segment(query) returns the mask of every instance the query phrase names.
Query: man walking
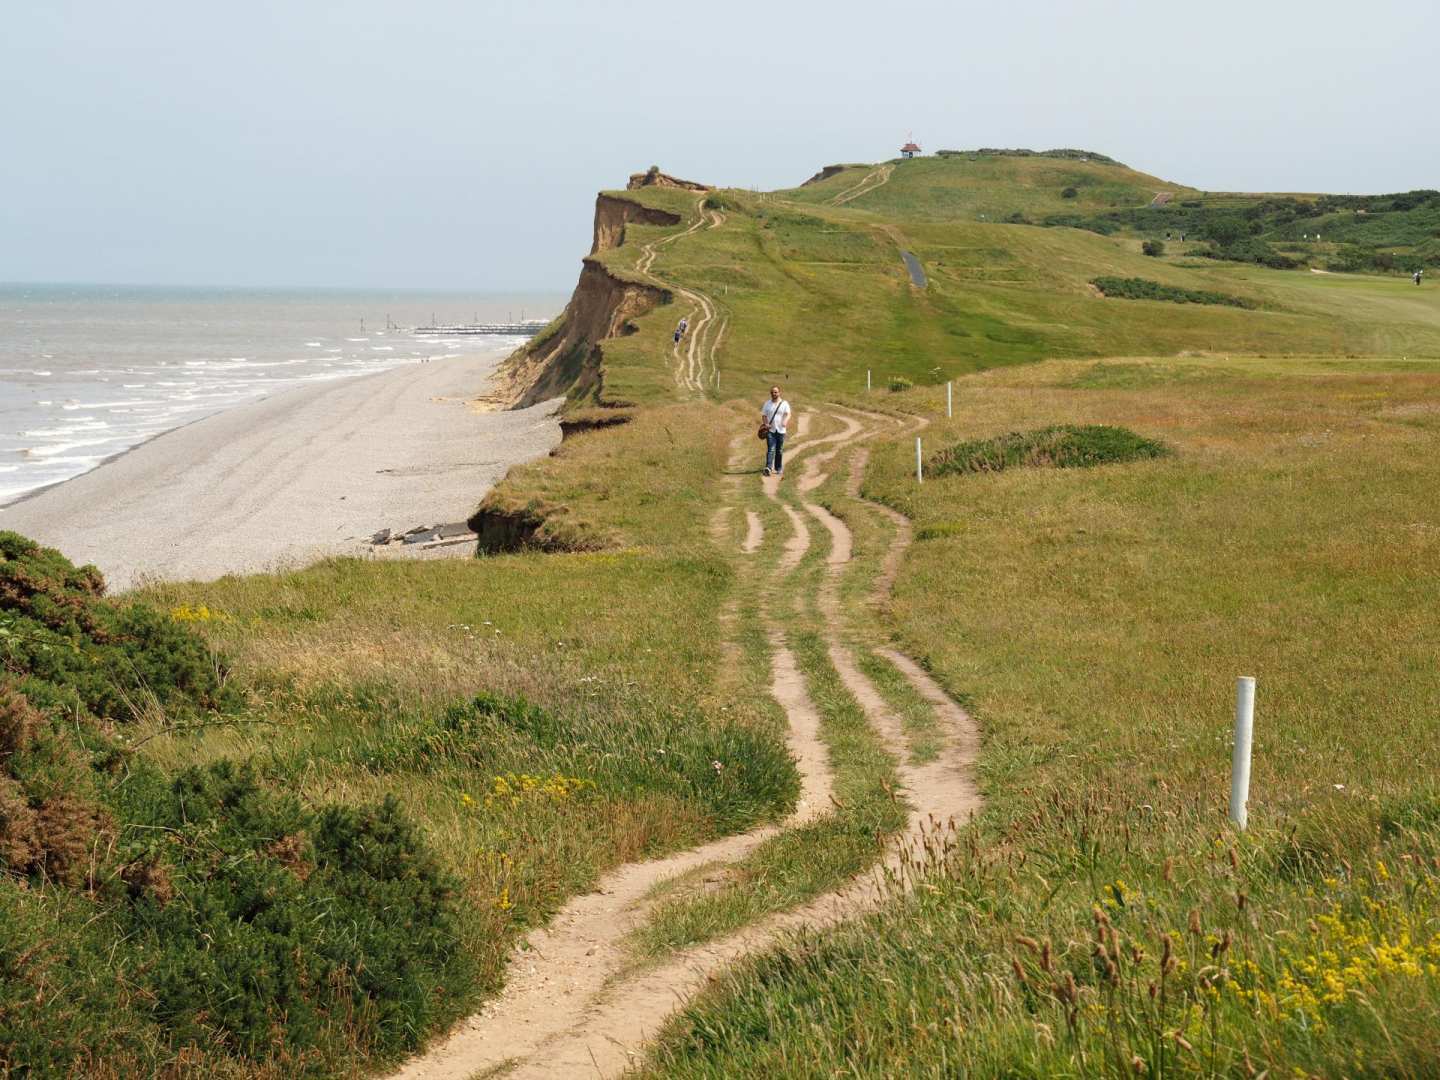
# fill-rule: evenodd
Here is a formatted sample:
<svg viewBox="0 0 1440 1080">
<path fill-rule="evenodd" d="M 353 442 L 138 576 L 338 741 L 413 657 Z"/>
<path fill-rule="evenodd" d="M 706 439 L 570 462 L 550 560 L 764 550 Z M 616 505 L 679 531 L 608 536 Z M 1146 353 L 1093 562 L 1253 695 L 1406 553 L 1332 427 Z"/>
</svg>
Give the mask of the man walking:
<svg viewBox="0 0 1440 1080">
<path fill-rule="evenodd" d="M 762 427 L 767 443 L 766 460 L 763 475 L 769 477 L 773 471 L 777 477 L 783 477 L 783 445 L 791 409 L 789 403 L 782 398 L 779 386 L 771 386 L 769 400 L 762 405 Z"/>
</svg>

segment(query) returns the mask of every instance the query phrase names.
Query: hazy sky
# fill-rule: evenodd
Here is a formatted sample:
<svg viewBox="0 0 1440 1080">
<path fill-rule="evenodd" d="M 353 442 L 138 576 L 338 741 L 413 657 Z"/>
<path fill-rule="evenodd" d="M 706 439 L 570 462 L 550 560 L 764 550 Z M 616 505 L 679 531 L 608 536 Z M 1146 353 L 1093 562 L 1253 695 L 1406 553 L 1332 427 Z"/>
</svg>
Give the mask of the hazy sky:
<svg viewBox="0 0 1440 1080">
<path fill-rule="evenodd" d="M 678 2 L 367 0 L 36 0 L 7 4 L 0 39 L 0 280 L 399 286 L 496 290 L 569 289 L 587 245 L 594 192 L 654 163 L 679 176 L 737 186 L 793 186 L 825 163 L 890 158 L 909 131 L 926 148 L 1073 146 L 1103 152 L 1145 171 L 1207 189 L 1374 192 L 1440 186 L 1440 6 L 1433 1 L 1215 0 L 1203 5 L 1035 0 L 906 3 Z"/>
</svg>

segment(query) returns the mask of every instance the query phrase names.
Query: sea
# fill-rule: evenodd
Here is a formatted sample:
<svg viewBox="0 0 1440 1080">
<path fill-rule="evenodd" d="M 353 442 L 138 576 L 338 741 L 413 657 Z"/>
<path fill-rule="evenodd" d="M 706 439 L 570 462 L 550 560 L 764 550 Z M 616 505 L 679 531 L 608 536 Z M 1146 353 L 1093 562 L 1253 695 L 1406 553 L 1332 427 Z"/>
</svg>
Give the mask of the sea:
<svg viewBox="0 0 1440 1080">
<path fill-rule="evenodd" d="M 433 336 L 415 332 L 413 327 L 549 319 L 563 307 L 564 295 L 504 295 L 450 292 L 208 288 L 132 286 L 0 284 L 0 505 L 78 475 L 156 435 L 227 408 L 303 384 L 360 376 L 408 364 L 519 346 L 525 338 Z"/>
</svg>

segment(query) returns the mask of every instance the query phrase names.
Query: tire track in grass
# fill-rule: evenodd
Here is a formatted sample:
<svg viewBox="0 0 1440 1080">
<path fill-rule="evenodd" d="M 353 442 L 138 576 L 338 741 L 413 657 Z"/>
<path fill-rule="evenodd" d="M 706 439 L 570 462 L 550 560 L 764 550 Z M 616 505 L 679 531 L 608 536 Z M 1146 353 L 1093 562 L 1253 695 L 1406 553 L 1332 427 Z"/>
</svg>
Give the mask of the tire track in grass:
<svg viewBox="0 0 1440 1080">
<path fill-rule="evenodd" d="M 627 1055 L 604 1054 L 604 1047 L 639 1046 L 644 1037 L 626 1039 L 637 1016 L 657 1024 L 669 1011 L 689 975 L 668 967 L 620 994 L 621 1018 L 606 991 L 611 979 L 626 967 L 629 958 L 625 942 L 645 917 L 655 885 L 710 864 L 735 862 L 783 829 L 809 823 L 828 809 L 833 789 L 827 754 L 819 735 L 820 719 L 794 657 L 773 625 L 766 630 L 771 652 L 771 694 L 786 713 L 789 746 L 802 782 L 797 808 L 782 826 L 765 826 L 661 859 L 623 866 L 603 877 L 594 892 L 570 901 L 548 925 L 531 933 L 511 958 L 502 993 L 436 1045 L 392 1074 L 397 1080 L 467 1080 L 478 1073 L 497 1071 L 506 1076 L 566 1077 L 595 1074 L 598 1050 L 617 1072 L 629 1064 Z M 718 541 L 729 536 L 728 515 L 717 512 L 711 519 L 711 533 Z M 804 557 L 809 531 L 789 541 L 796 564 Z M 732 465 L 742 453 L 738 438 L 732 445 Z M 789 570 L 777 564 L 776 576 L 783 577 Z"/>
<path fill-rule="evenodd" d="M 902 723 L 859 669 L 840 635 L 844 612 L 838 582 L 853 553 L 853 537 L 844 521 L 816 503 L 802 502 L 803 510 L 822 525 L 832 540 L 817 601 L 830 665 L 891 750 L 911 806 L 906 828 L 888 844 L 879 871 L 862 874 L 841 888 L 790 911 L 766 917 L 722 939 L 685 950 L 659 966 L 610 982 L 624 964 L 622 941 L 644 913 L 643 897 L 658 881 L 711 863 L 738 860 L 781 829 L 769 826 L 665 859 L 625 867 L 606 877 L 599 892 L 572 902 L 549 927 L 530 936 L 538 960 L 517 959 L 502 997 L 436 1049 L 397 1074 L 408 1078 L 467 1078 L 484 1069 L 510 1078 L 616 1076 L 637 1062 L 645 1044 L 678 1006 L 705 988 L 735 961 L 782 941 L 790 931 L 822 929 L 871 908 L 897 888 L 908 888 L 917 850 L 940 842 L 940 833 L 980 806 L 972 771 L 978 741 L 972 721 L 915 662 L 889 648 L 881 652 L 935 709 L 947 732 L 944 747 L 933 763 L 911 765 Z M 792 748 L 802 779 L 802 800 L 785 828 L 822 815 L 833 785 L 824 745 L 819 741 L 819 715 L 794 656 L 773 618 L 764 629 L 771 654 L 771 692 L 787 713 Z M 787 554 L 777 561 L 776 578 L 782 581 L 809 550 L 809 533 L 796 507 L 780 498 L 780 479 L 772 476 L 763 481 L 764 494 L 782 504 L 796 529 Z M 792 454 L 835 442 L 847 445 L 873 433 L 851 417 L 837 416 L 845 430 L 798 446 Z M 877 576 L 887 590 L 910 535 L 898 530 Z M 858 494 L 864 458 L 852 458 L 848 489 Z"/>
<path fill-rule="evenodd" d="M 684 299 L 692 305 L 684 312 L 688 329 L 679 341 L 671 341 L 672 377 L 678 389 L 703 395 L 708 384 L 718 386 L 718 367 L 715 356 L 728 324 L 728 317 L 718 314 L 718 306 L 712 298 L 700 290 L 683 287 L 661 277 L 652 269 L 660 247 L 691 235 L 703 228 L 710 232 L 724 225 L 725 215 L 703 208 L 703 197 L 698 201 L 696 220 L 685 230 L 642 245 L 640 258 L 635 262 L 637 270 Z M 716 334 L 714 342 L 708 340 L 712 329 Z"/>
<path fill-rule="evenodd" d="M 840 206 L 871 192 L 889 181 L 895 167 L 892 163 L 880 166 L 868 173 L 860 182 L 831 199 L 831 205 Z"/>
</svg>

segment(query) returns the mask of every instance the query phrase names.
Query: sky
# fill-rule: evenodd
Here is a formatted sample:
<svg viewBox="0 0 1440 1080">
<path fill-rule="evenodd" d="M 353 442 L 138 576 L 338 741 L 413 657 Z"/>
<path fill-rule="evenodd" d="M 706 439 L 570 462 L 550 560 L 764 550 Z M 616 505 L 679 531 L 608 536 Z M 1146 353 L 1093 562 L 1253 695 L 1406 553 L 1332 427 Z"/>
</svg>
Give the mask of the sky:
<svg viewBox="0 0 1440 1080">
<path fill-rule="evenodd" d="M 805 4 L 788 0 L 634 4 L 618 0 L 132 0 L 51 0 L 7 5 L 0 45 L 0 281 L 428 288 L 491 291 L 569 290 L 588 246 L 594 194 L 655 163 L 674 175 L 725 186 L 793 187 L 828 162 L 887 160 L 911 132 L 925 150 L 1006 147 L 1090 149 L 1166 179 L 1208 190 L 1378 192 L 1440 186 L 1440 66 L 1434 59 L 1440 4 L 1376 0 L 1361 6 L 1334 0 L 1212 0 L 1204 5 L 1039 0 Z"/>
</svg>

